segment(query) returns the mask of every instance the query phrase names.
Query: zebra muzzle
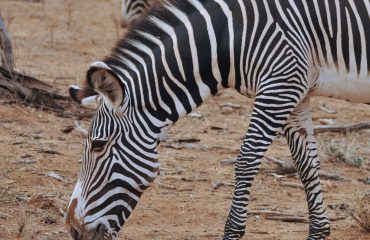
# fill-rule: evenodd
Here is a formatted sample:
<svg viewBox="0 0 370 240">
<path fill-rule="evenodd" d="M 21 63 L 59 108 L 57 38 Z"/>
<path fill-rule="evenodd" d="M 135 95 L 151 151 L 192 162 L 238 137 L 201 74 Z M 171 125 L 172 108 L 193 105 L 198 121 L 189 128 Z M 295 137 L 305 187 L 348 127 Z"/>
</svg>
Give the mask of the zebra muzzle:
<svg viewBox="0 0 370 240">
<path fill-rule="evenodd" d="M 95 231 L 95 229 L 88 231 L 84 231 L 86 230 L 79 231 L 72 226 L 71 229 L 71 235 L 73 240 L 113 240 L 112 236 L 108 232 L 106 226 L 102 225 L 104 224 L 99 224 L 96 229 Z"/>
</svg>

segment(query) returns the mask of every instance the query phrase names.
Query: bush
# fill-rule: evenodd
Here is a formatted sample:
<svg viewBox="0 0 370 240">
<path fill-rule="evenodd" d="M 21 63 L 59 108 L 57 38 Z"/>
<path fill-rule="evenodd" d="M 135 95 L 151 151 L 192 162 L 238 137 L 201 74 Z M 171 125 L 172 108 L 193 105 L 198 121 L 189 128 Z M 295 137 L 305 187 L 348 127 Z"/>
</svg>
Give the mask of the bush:
<svg viewBox="0 0 370 240">
<path fill-rule="evenodd" d="M 365 193 L 367 194 L 357 195 L 355 198 L 350 208 L 350 215 L 356 222 L 357 223 L 367 231 L 370 232 L 370 192 Z"/>
<path fill-rule="evenodd" d="M 348 163 L 355 166 L 359 168 L 363 167 L 365 159 L 360 155 L 359 150 L 360 150 L 358 144 L 354 141 L 353 140 L 350 144 L 346 141 L 339 142 L 335 142 L 333 140 L 329 141 L 325 141 L 320 143 L 320 145 L 323 150 L 328 156 L 330 160 L 337 160 Z"/>
</svg>

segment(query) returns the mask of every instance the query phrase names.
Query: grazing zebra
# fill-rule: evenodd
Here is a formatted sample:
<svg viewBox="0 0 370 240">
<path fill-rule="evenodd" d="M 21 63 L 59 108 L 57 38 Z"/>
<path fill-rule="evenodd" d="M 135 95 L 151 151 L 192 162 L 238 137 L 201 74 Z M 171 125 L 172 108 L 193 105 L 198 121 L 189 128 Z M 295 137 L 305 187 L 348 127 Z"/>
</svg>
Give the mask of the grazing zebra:
<svg viewBox="0 0 370 240">
<path fill-rule="evenodd" d="M 152 0 L 122 0 L 121 3 L 121 25 L 122 27 L 126 27 L 130 24 L 134 22 L 139 18 L 146 12 L 149 7 Z"/>
<path fill-rule="evenodd" d="M 81 171 L 69 205 L 66 221 L 74 239 L 114 239 L 132 212 L 143 192 L 156 177 L 159 169 L 157 150 L 160 135 L 180 118 L 188 114 L 221 89 L 232 88 L 244 95 L 255 98 L 250 124 L 242 144 L 235 167 L 235 187 L 231 206 L 225 225 L 223 239 L 240 239 L 245 233 L 247 210 L 252 182 L 259 170 L 261 159 L 281 127 L 286 136 L 297 171 L 306 192 L 310 219 L 308 240 L 326 239 L 330 232 L 330 226 L 323 203 L 323 197 L 319 177 L 320 166 L 309 107 L 311 96 L 326 96 L 358 103 L 370 104 L 370 36 L 370 1 L 358 0 L 170 0 L 152 9 L 148 15 L 127 33 L 104 60 L 93 63 L 87 73 L 87 79 L 84 88 L 71 87 L 70 94 L 76 101 L 83 102 L 92 97 L 101 100 L 92 122 L 86 142 Z"/>
</svg>

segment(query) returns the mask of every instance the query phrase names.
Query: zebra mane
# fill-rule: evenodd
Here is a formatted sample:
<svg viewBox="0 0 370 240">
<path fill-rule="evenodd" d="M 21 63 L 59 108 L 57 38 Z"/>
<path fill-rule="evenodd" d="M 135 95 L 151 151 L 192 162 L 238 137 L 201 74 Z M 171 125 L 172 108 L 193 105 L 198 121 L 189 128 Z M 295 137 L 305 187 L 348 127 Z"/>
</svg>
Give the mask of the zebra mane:
<svg viewBox="0 0 370 240">
<path fill-rule="evenodd" d="M 156 35 L 161 35 L 158 30 L 153 24 L 152 19 L 156 18 L 161 19 L 167 19 L 172 17 L 172 16 L 167 8 L 169 6 L 174 6 L 180 8 L 185 5 L 186 5 L 187 1 L 185 0 L 157 0 L 152 3 L 149 7 L 147 11 L 134 23 L 129 26 L 126 33 L 124 35 L 116 44 L 111 50 L 111 54 L 107 56 L 103 62 L 110 63 L 114 62 L 116 64 L 122 61 L 117 61 L 117 57 L 120 55 L 121 49 L 126 49 L 130 46 L 130 42 L 135 41 L 138 36 L 138 32 L 150 32 Z"/>
<path fill-rule="evenodd" d="M 186 1 L 184 0 L 151 0 L 150 3 L 150 4 L 147 9 L 146 9 L 138 20 L 129 25 L 128 30 L 128 32 L 132 30 L 135 30 L 137 26 L 141 24 L 141 22 L 146 22 L 148 17 L 149 19 L 151 15 L 155 13 L 160 13 L 164 7 L 164 6 L 169 5 L 177 5 L 180 3 Z"/>
</svg>

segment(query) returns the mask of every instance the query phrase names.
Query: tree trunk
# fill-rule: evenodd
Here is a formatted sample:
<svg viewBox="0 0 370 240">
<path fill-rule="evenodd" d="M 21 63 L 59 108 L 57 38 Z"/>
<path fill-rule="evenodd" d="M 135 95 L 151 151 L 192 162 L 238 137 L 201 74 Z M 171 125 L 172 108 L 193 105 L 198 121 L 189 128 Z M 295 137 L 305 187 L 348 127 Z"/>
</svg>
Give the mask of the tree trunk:
<svg viewBox="0 0 370 240">
<path fill-rule="evenodd" d="M 0 47 L 1 55 L 2 65 L 9 70 L 13 70 L 14 68 L 14 61 L 13 50 L 11 42 L 4 23 L 2 18 L 0 15 Z"/>
</svg>

